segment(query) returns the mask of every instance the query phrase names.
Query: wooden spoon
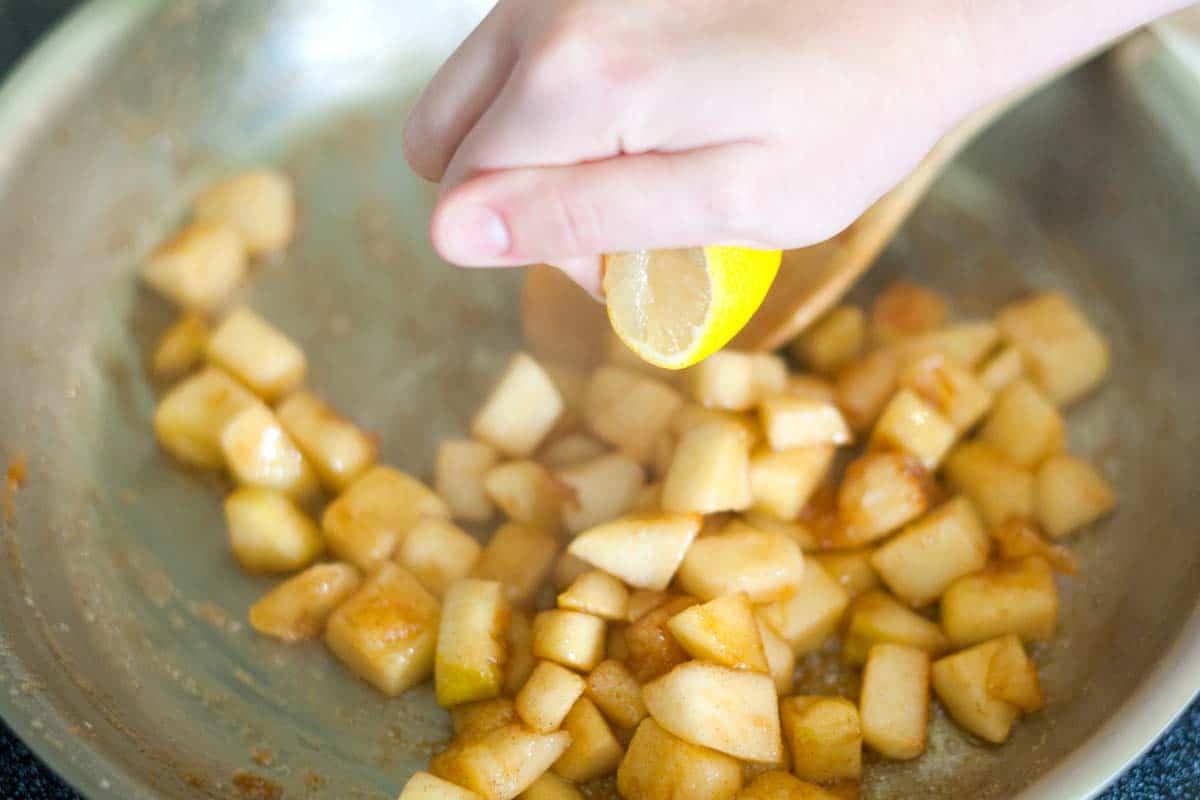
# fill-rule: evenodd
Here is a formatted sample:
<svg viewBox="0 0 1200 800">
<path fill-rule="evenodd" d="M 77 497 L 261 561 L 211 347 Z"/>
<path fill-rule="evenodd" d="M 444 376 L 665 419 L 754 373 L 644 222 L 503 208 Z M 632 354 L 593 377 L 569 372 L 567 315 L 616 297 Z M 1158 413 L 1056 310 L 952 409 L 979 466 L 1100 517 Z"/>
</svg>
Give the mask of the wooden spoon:
<svg viewBox="0 0 1200 800">
<path fill-rule="evenodd" d="M 735 339 L 732 346 L 744 349 L 771 350 L 782 346 L 835 305 L 875 260 L 946 167 L 977 135 L 1010 109 L 1092 56 L 1093 52 L 1031 85 L 973 113 L 951 130 L 927 155 L 910 175 L 872 206 L 846 230 L 832 239 L 814 246 L 785 252 L 782 267 L 766 299 L 752 320 Z"/>
</svg>

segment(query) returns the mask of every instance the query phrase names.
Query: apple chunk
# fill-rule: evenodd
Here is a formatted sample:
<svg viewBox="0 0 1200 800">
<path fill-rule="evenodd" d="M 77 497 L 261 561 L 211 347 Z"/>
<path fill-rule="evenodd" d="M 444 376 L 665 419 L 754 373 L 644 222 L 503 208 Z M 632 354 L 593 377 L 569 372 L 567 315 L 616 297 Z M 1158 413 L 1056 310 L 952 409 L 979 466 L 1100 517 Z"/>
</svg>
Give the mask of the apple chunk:
<svg viewBox="0 0 1200 800">
<path fill-rule="evenodd" d="M 730 669 L 712 664 L 690 662 L 643 686 L 643 698 L 652 717 L 668 731 L 687 741 L 750 761 L 780 763 L 783 755 L 777 698 L 773 680 L 767 675 Z"/>
<path fill-rule="evenodd" d="M 769 669 L 753 609 L 745 592 L 721 596 L 707 603 L 690 607 L 668 620 L 668 628 L 677 641 L 695 658 L 728 667 L 767 673 Z"/>
<path fill-rule="evenodd" d="M 741 522 L 733 522 L 722 533 L 697 539 L 688 550 L 679 569 L 678 580 L 683 590 L 706 600 L 736 592 L 745 592 L 753 603 L 767 603 L 793 593 L 801 583 L 804 572 L 804 560 L 799 546 L 794 539 L 780 533 L 761 531 Z"/>
<path fill-rule="evenodd" d="M 510 615 L 503 585 L 498 582 L 473 579 L 462 579 L 450 585 L 444 599 L 438 636 L 435 666 L 435 684 L 438 703 L 444 707 L 496 697 L 500 694 L 505 674 L 506 638 Z"/>
<path fill-rule="evenodd" d="M 397 566 L 386 562 L 344 603 L 331 615 L 326 625 L 325 640 L 329 648 L 358 675 L 389 696 L 395 696 L 428 677 L 433 669 L 440 607 L 437 600 L 428 593 L 413 576 Z"/>
<path fill-rule="evenodd" d="M 513 723 L 496 729 L 482 736 L 465 741 L 455 740 L 447 749 L 432 759 L 429 770 L 437 776 L 474 791 L 488 800 L 513 800 L 547 770 L 565 752 L 571 741 L 571 735 L 563 731 L 543 735 L 525 729 L 518 723 Z"/>
<path fill-rule="evenodd" d="M 569 545 L 568 552 L 638 588 L 662 591 L 667 587 L 700 529 L 702 520 L 698 514 L 656 514 L 632 515 L 596 527 L 582 533 Z"/>
<path fill-rule="evenodd" d="M 645 719 L 638 728 L 617 771 L 617 787 L 621 797 L 648 800 L 731 800 L 743 784 L 742 766 L 734 757 L 691 743 L 668 732 L 653 719 Z"/>
</svg>

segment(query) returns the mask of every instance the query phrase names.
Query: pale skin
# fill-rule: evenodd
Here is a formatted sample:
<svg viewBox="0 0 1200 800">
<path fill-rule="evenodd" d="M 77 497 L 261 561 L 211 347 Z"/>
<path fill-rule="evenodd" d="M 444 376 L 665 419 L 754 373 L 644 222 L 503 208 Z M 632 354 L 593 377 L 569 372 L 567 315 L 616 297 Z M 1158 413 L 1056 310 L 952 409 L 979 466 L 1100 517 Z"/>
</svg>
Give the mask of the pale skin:
<svg viewBox="0 0 1200 800">
<path fill-rule="evenodd" d="M 782 249 L 811 245 L 837 233 L 910 171 L 935 142 L 963 116 L 1145 22 L 1188 4 L 1181 0 L 807 0 L 503 0 L 437 73 L 410 116 L 404 133 L 407 159 L 418 174 L 441 185 L 430 227 L 431 242 L 445 259 L 465 267 L 498 267 L 553 262 L 594 294 L 599 288 L 601 253 L 728 243 Z"/>
</svg>

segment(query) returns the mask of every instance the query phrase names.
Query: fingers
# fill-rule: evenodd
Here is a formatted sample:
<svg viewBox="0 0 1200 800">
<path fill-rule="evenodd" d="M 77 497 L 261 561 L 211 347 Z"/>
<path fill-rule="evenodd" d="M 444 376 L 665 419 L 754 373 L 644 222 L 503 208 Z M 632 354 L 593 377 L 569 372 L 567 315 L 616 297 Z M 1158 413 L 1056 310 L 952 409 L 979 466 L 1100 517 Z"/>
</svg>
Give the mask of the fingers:
<svg viewBox="0 0 1200 800">
<path fill-rule="evenodd" d="M 440 202 L 431 222 L 431 239 L 442 257 L 464 266 L 505 266 L 545 261 L 563 265 L 587 287 L 588 271 L 597 273 L 594 261 L 576 260 L 610 252 L 730 243 L 761 244 L 767 234 L 758 210 L 771 207 L 776 184 L 771 175 L 772 159 L 764 147 L 754 144 L 734 144 L 682 153 L 627 156 L 575 166 L 510 170 L 477 177 L 450 191 Z"/>
<path fill-rule="evenodd" d="M 409 116 L 403 134 L 406 158 L 413 170 L 428 180 L 438 182 L 460 144 L 502 89 L 517 60 L 517 46 L 508 29 L 507 4 L 501 4 L 476 28 L 432 79 Z"/>
</svg>

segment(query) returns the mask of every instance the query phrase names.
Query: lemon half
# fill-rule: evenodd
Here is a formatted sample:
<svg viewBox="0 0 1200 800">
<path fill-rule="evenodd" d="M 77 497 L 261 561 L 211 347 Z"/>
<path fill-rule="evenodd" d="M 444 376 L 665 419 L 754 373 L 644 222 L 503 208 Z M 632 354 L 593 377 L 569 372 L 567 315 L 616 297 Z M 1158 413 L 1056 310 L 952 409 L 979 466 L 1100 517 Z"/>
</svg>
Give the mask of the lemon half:
<svg viewBox="0 0 1200 800">
<path fill-rule="evenodd" d="M 604 285 L 609 319 L 618 337 L 641 358 L 658 367 L 676 370 L 696 364 L 728 343 L 748 322 L 764 300 L 781 264 L 782 251 L 765 251 L 739 247 L 711 247 L 612 254 L 605 257 Z"/>
</svg>

